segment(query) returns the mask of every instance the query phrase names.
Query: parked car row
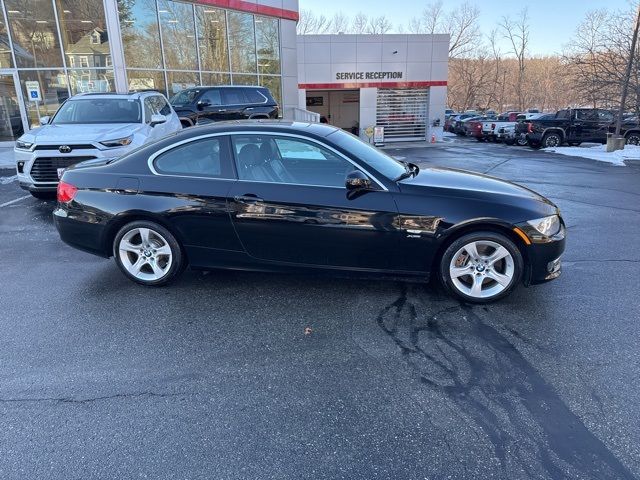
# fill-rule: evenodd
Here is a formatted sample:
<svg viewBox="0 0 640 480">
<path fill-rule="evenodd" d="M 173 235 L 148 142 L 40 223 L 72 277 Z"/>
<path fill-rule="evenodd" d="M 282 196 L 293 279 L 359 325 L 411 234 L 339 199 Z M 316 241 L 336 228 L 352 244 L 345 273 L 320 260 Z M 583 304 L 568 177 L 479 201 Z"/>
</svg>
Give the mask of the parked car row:
<svg viewBox="0 0 640 480">
<path fill-rule="evenodd" d="M 529 146 L 533 148 L 550 148 L 564 145 L 575 146 L 585 142 L 606 144 L 607 134 L 615 132 L 616 114 L 610 110 L 593 108 L 562 109 L 556 113 L 522 112 L 506 112 L 495 117 L 475 115 L 470 113 L 449 116 L 445 122 L 445 130 L 463 136 L 473 137 L 480 141 L 490 141 L 503 142 L 508 145 Z M 636 115 L 627 114 L 623 117 L 621 133 L 628 144 L 640 145 L 640 124 Z"/>
<path fill-rule="evenodd" d="M 53 116 L 40 118 L 41 126 L 22 135 L 15 143 L 16 168 L 20 187 L 28 191 L 36 198 L 54 198 L 60 172 L 71 165 L 88 160 L 117 158 L 137 148 L 176 132 L 183 128 L 215 122 L 229 120 L 278 118 L 280 108 L 267 88 L 258 86 L 201 86 L 180 91 L 170 101 L 159 91 L 136 91 L 123 94 L 109 93 L 87 93 L 74 96 L 65 101 Z"/>
</svg>

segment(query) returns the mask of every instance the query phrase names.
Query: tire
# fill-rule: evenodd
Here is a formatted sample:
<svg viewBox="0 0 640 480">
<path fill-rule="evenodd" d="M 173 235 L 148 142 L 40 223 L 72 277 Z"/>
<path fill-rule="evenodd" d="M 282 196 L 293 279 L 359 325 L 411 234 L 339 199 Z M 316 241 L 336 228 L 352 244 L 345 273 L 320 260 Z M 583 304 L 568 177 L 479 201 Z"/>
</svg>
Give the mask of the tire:
<svg viewBox="0 0 640 480">
<path fill-rule="evenodd" d="M 459 299 L 469 303 L 484 304 L 496 301 L 509 295 L 520 283 L 524 269 L 524 264 L 522 256 L 517 246 L 509 239 L 502 234 L 486 231 L 479 231 L 462 236 L 451 243 L 445 251 L 440 261 L 439 270 L 440 281 L 447 292 Z M 498 259 L 491 263 L 491 257 L 498 252 Z M 470 253 L 467 249 L 474 251 L 473 244 L 475 248 L 475 253 Z"/>
<path fill-rule="evenodd" d="M 521 137 L 517 139 L 516 142 L 517 145 L 522 147 L 523 146 L 527 146 L 527 142 L 528 144 L 526 137 L 523 138 Z"/>
<path fill-rule="evenodd" d="M 640 132 L 632 132 L 626 135 L 626 144 L 631 145 L 636 145 L 636 146 L 640 145 Z"/>
<path fill-rule="evenodd" d="M 563 140 L 561 134 L 555 132 L 551 132 L 544 135 L 542 142 L 542 146 L 545 148 L 553 148 L 562 146 Z"/>
<path fill-rule="evenodd" d="M 35 198 L 41 200 L 54 200 L 57 198 L 57 194 L 58 193 L 54 192 L 31 191 L 29 193 Z"/>
<path fill-rule="evenodd" d="M 161 225 L 150 221 L 134 221 L 122 227 L 115 236 L 113 244 L 113 253 L 116 263 L 125 276 L 136 283 L 147 286 L 159 286 L 169 284 L 183 271 L 186 264 L 181 247 L 174 235 Z"/>
</svg>

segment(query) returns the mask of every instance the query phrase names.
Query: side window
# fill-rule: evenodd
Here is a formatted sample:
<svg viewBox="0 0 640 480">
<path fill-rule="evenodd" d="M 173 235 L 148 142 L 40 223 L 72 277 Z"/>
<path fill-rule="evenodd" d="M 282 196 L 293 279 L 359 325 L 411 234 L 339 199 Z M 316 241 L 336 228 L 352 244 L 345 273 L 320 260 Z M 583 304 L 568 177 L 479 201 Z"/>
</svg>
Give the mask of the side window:
<svg viewBox="0 0 640 480">
<path fill-rule="evenodd" d="M 238 88 L 223 88 L 222 91 L 222 100 L 225 105 L 230 105 L 243 104 L 247 103 L 243 90 Z"/>
<path fill-rule="evenodd" d="M 200 101 L 208 103 L 212 106 L 222 105 L 221 97 L 219 89 L 212 89 L 204 92 L 200 99 Z"/>
<path fill-rule="evenodd" d="M 155 110 L 160 114 L 164 116 L 171 114 L 171 108 L 165 98 L 161 96 L 151 96 L 152 102 L 155 106 Z"/>
<path fill-rule="evenodd" d="M 346 175 L 356 168 L 352 163 L 328 149 L 314 142 L 296 138 L 267 135 L 234 135 L 233 140 L 233 145 L 238 173 L 240 180 L 275 183 L 336 187 L 344 188 Z"/>
<path fill-rule="evenodd" d="M 145 123 L 149 123 L 151 122 L 151 118 L 156 112 L 154 106 L 150 97 L 148 97 L 144 99 L 144 101 Z"/>
<path fill-rule="evenodd" d="M 214 137 L 195 141 L 180 145 L 159 155 L 154 161 L 154 166 L 157 172 L 162 174 L 195 176 L 219 178 L 234 178 L 230 167 L 225 160 L 230 157 L 224 154 L 226 139 L 222 137 Z"/>
<path fill-rule="evenodd" d="M 613 123 L 614 119 L 614 116 L 612 112 L 605 110 L 598 110 L 598 121 L 602 122 Z"/>
<path fill-rule="evenodd" d="M 586 121 L 597 121 L 598 119 L 598 115 L 596 111 L 594 110 L 577 110 L 576 115 L 576 119 Z"/>
<path fill-rule="evenodd" d="M 245 94 L 247 101 L 247 102 L 260 104 L 261 103 L 266 103 L 267 99 L 266 97 L 257 90 L 255 89 L 247 89 L 245 90 Z"/>
</svg>

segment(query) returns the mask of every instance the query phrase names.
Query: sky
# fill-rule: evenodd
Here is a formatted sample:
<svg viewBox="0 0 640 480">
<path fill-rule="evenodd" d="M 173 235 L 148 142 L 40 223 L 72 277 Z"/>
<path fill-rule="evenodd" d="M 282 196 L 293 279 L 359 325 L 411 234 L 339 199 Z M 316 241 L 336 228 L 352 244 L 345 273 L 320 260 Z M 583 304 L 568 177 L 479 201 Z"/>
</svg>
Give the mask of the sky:
<svg viewBox="0 0 640 480">
<path fill-rule="evenodd" d="M 534 2 L 505 0 L 487 0 L 483 1 L 469 0 L 481 11 L 480 24 L 481 31 L 486 34 L 496 27 L 503 15 L 517 17 L 523 6 L 529 4 L 530 30 L 530 53 L 536 55 L 559 53 L 569 40 L 586 13 L 591 10 L 605 8 L 613 10 L 629 8 L 631 0 L 538 0 Z M 299 0 L 300 9 L 308 9 L 320 14 L 330 17 L 335 13 L 341 11 L 351 17 L 361 11 L 370 16 L 385 15 L 396 27 L 400 24 L 407 25 L 412 17 L 419 14 L 428 2 L 427 0 Z M 445 8 L 454 8 L 462 3 L 462 0 L 443 0 Z M 501 50 L 506 50 L 507 46 L 504 42 Z"/>
</svg>

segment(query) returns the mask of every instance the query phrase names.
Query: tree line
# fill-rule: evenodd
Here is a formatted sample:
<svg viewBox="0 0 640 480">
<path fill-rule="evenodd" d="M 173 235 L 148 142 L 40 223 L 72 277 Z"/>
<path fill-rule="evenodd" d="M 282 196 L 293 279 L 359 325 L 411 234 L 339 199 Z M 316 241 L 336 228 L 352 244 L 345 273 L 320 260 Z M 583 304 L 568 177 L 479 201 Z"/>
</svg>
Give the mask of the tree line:
<svg viewBox="0 0 640 480">
<path fill-rule="evenodd" d="M 459 111 L 470 109 L 521 110 L 532 108 L 550 111 L 573 106 L 586 106 L 606 108 L 617 108 L 631 50 L 632 33 L 640 7 L 640 0 L 631 0 L 627 9 L 616 11 L 608 9 L 594 10 L 587 13 L 578 26 L 567 45 L 557 45 L 557 53 L 533 56 L 530 52 L 530 19 L 526 7 L 516 17 L 504 16 L 496 21 L 495 28 L 488 32 L 482 32 L 479 24 L 480 10 L 468 2 L 453 8 L 447 8 L 442 1 L 429 2 L 422 11 L 405 25 L 395 25 L 385 16 L 369 16 L 361 12 L 351 18 L 339 12 L 331 17 L 301 9 L 298 34 L 321 34 L 354 33 L 361 34 L 416 33 L 429 34 L 446 33 L 450 34 L 448 89 L 448 106 Z M 640 49 L 636 47 L 632 61 L 631 75 L 625 110 L 640 113 Z"/>
</svg>

